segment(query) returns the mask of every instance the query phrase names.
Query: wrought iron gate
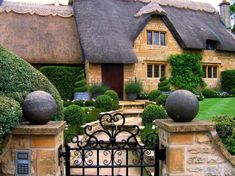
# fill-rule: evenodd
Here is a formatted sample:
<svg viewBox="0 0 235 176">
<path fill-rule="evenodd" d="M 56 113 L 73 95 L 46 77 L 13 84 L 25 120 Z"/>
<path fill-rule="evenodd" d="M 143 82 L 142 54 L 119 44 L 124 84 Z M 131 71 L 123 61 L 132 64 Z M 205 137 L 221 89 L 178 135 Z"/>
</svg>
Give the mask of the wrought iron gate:
<svg viewBox="0 0 235 176">
<path fill-rule="evenodd" d="M 159 176 L 159 159 L 163 159 L 165 158 L 163 149 L 159 151 L 158 137 L 156 133 L 147 134 L 146 141 L 142 143 L 137 136 L 140 134 L 140 128 L 136 125 L 131 126 L 128 130 L 125 125 L 125 118 L 120 112 L 113 115 L 109 114 L 103 114 L 99 120 L 99 130 L 89 125 L 84 128 L 85 136 L 81 140 L 78 135 L 72 134 L 68 135 L 65 140 L 65 151 L 63 155 L 65 159 L 66 172 L 66 176 L 75 175 L 120 175 L 118 176 L 125 175 L 151 175 L 149 173 L 155 173 L 152 175 Z M 137 170 L 139 174 L 135 174 Z"/>
</svg>

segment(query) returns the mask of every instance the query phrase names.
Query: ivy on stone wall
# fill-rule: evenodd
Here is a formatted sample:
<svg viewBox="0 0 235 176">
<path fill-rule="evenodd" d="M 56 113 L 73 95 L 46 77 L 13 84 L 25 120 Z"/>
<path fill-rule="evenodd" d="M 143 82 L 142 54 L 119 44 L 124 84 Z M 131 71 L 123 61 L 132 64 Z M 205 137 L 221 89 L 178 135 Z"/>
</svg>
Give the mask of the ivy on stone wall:
<svg viewBox="0 0 235 176">
<path fill-rule="evenodd" d="M 196 89 L 203 87 L 205 84 L 203 80 L 202 79 L 203 73 L 201 63 L 202 56 L 199 54 L 177 54 L 175 55 L 171 55 L 169 59 L 169 61 L 171 65 L 171 76 L 170 81 L 173 86 L 177 89 L 185 89 L 194 92 L 198 90 Z"/>
</svg>

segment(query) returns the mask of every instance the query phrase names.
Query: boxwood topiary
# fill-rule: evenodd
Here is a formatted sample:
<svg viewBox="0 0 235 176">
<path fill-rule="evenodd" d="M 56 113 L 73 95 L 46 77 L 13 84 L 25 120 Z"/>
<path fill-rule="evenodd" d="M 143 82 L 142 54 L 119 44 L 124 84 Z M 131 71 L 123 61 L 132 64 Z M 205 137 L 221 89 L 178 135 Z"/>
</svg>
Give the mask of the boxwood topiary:
<svg viewBox="0 0 235 176">
<path fill-rule="evenodd" d="M 168 97 L 168 95 L 163 94 L 159 96 L 156 101 L 157 105 L 160 105 L 165 106 L 166 100 Z"/>
<path fill-rule="evenodd" d="M 12 98 L 22 103 L 23 100 L 26 95 L 31 92 L 38 90 L 42 90 L 47 92 L 51 94 L 55 99 L 58 108 L 56 109 L 58 110 L 56 115 L 55 118 L 57 120 L 63 119 L 63 106 L 62 101 L 60 95 L 57 90 L 49 81 L 46 77 L 24 60 L 17 56 L 9 52 L 0 46 L 0 65 L 1 69 L 0 80 L 0 95 L 7 96 Z"/>
<path fill-rule="evenodd" d="M 65 120 L 66 120 L 68 124 L 80 126 L 84 124 L 86 121 L 86 116 L 84 111 L 80 106 L 76 105 L 71 105 L 67 107 L 66 107 L 64 111 Z"/>
<path fill-rule="evenodd" d="M 112 100 L 109 96 L 105 95 L 101 95 L 97 97 L 95 101 L 95 105 L 94 103 L 95 108 L 102 108 L 106 110 L 107 111 L 109 111 L 113 109 Z"/>
<path fill-rule="evenodd" d="M 87 92 L 88 90 L 87 82 L 85 78 L 84 71 L 85 70 L 81 70 L 80 73 L 79 77 L 78 75 L 78 80 L 79 81 L 75 82 L 75 85 L 74 92 Z"/>
<path fill-rule="evenodd" d="M 108 90 L 103 94 L 106 95 L 113 99 L 114 100 L 118 101 L 119 99 L 118 94 L 113 90 Z"/>
<path fill-rule="evenodd" d="M 151 123 L 156 119 L 162 119 L 166 118 L 166 114 L 164 108 L 161 107 L 157 105 L 149 104 L 151 105 L 146 106 L 142 114 L 142 121 L 143 125 L 149 124 L 153 124 Z"/>
<path fill-rule="evenodd" d="M 157 97 L 161 95 L 161 91 L 159 90 L 152 90 L 149 94 L 149 100 L 152 101 L 156 101 Z"/>
<path fill-rule="evenodd" d="M 0 96 L 0 122 L 1 126 L 0 133 L 0 154 L 1 152 L 3 139 L 5 135 L 11 132 L 12 128 L 16 127 L 18 124 L 22 116 L 22 109 L 19 103 L 20 102 L 15 101 L 14 99 L 2 96 Z"/>
</svg>

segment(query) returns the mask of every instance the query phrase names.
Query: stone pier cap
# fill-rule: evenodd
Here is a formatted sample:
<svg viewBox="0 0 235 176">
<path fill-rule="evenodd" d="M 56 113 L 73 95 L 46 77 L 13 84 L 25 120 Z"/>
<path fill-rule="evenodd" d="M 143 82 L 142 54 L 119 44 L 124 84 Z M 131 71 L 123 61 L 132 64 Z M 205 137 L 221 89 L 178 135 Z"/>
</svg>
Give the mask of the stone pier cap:
<svg viewBox="0 0 235 176">
<path fill-rule="evenodd" d="M 32 125 L 28 122 L 24 122 L 19 125 L 18 127 L 14 128 L 12 133 L 16 135 L 56 135 L 63 131 L 66 125 L 66 122 L 64 121 L 51 121 L 44 125 Z"/>
<path fill-rule="evenodd" d="M 155 123 L 158 127 L 163 129 L 168 132 L 172 133 L 189 132 L 203 132 L 215 130 L 215 124 L 212 122 L 198 120 L 194 120 L 190 122 L 175 122 L 171 119 L 157 119 L 155 122 Z"/>
</svg>

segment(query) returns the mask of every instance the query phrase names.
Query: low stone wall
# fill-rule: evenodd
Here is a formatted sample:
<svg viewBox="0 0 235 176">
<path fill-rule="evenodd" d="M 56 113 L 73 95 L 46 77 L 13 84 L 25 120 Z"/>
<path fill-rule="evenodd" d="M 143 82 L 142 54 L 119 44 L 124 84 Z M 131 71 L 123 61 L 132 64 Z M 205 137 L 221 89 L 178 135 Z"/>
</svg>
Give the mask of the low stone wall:
<svg viewBox="0 0 235 176">
<path fill-rule="evenodd" d="M 198 121 L 194 120 L 193 122 L 183 123 L 176 123 L 169 119 L 162 120 L 157 120 L 156 124 L 159 128 L 159 133 L 160 147 L 166 147 L 166 162 L 161 162 L 162 176 L 235 176 L 235 157 L 228 153 L 221 142 L 215 129 L 215 125 L 211 122 Z"/>
<path fill-rule="evenodd" d="M 30 154 L 30 176 L 58 176 L 63 175 L 63 165 L 59 161 L 58 153 L 58 149 L 63 143 L 63 133 L 66 123 L 64 122 L 56 122 L 52 121 L 45 125 L 31 125 L 27 123 L 23 123 L 13 130 L 12 134 L 6 137 L 4 141 L 4 147 L 2 155 L 0 157 L 0 176 L 11 176 L 16 175 L 16 150 L 29 150 Z"/>
</svg>

